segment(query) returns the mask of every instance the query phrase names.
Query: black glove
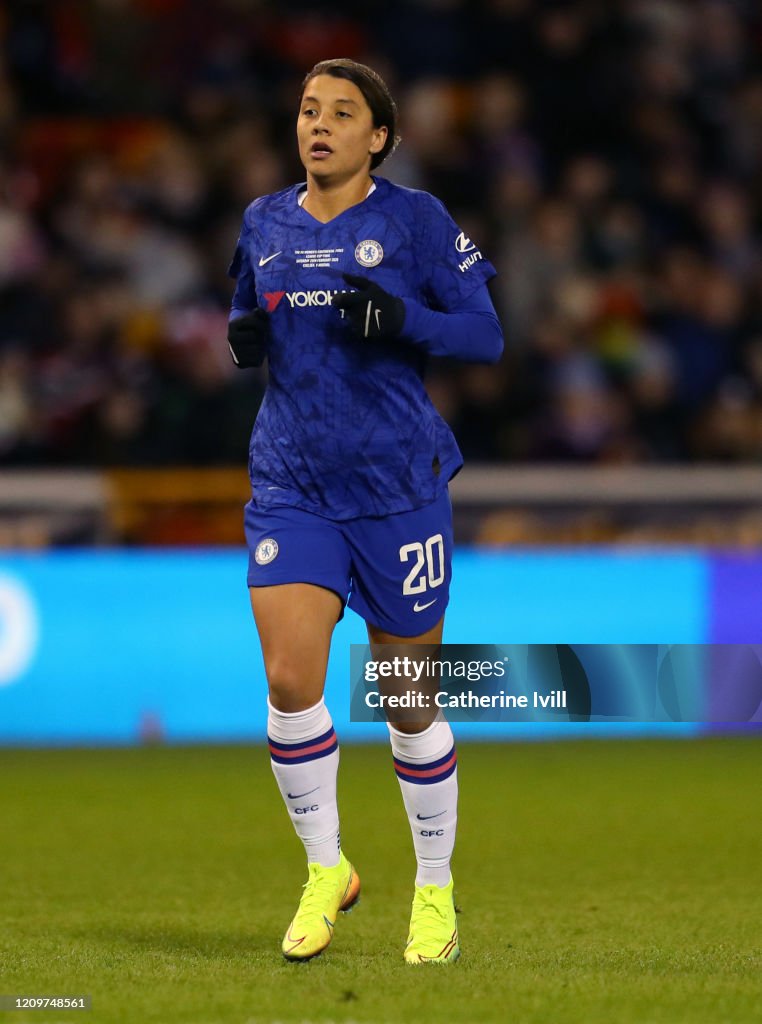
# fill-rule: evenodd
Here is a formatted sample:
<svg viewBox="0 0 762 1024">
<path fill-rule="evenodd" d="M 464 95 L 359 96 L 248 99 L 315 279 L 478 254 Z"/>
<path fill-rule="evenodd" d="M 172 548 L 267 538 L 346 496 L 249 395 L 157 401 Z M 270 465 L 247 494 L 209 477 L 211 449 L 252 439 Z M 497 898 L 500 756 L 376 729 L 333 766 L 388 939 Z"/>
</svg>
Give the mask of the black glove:
<svg viewBox="0 0 762 1024">
<path fill-rule="evenodd" d="M 343 310 L 353 329 L 362 339 L 385 340 L 396 338 L 400 333 L 404 324 L 405 308 L 403 300 L 390 294 L 365 277 L 343 273 L 344 282 L 359 290 L 353 292 L 335 294 L 331 303 L 337 308 Z"/>
<path fill-rule="evenodd" d="M 252 312 L 229 322 L 228 329 L 228 341 L 232 357 L 237 367 L 242 368 L 258 367 L 263 363 L 267 350 L 270 332 L 269 316 L 262 308 L 258 308 Z"/>
</svg>

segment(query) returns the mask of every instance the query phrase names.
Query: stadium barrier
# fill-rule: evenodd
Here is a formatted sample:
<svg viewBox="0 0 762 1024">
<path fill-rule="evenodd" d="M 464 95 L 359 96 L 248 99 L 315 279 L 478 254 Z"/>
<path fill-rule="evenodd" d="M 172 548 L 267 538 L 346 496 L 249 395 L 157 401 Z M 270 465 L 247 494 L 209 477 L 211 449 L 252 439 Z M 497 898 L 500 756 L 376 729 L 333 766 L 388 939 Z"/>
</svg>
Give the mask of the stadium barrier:
<svg viewBox="0 0 762 1024">
<path fill-rule="evenodd" d="M 493 546 L 522 545 L 684 545 L 762 549 L 762 469 L 751 467 L 654 466 L 571 467 L 570 466 L 467 466 L 451 483 L 457 541 Z M 250 494 L 244 465 L 231 468 L 181 468 L 74 471 L 5 471 L 0 474 L 0 548 L 33 549 L 75 544 L 185 545 L 239 545 L 242 537 L 242 506 Z"/>
</svg>

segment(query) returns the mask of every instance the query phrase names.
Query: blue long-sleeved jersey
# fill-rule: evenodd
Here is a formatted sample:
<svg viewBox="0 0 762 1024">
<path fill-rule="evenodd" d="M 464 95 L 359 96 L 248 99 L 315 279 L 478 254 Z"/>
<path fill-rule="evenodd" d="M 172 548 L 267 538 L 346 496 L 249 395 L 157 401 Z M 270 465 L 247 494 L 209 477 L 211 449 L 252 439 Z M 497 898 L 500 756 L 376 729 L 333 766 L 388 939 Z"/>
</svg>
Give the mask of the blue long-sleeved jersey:
<svg viewBox="0 0 762 1024">
<path fill-rule="evenodd" d="M 374 178 L 376 187 L 365 200 L 323 225 L 297 202 L 303 184 L 257 200 L 248 207 L 230 271 L 237 281 L 231 314 L 232 318 L 260 307 L 271 313 L 268 387 L 251 436 L 249 466 L 254 500 L 259 507 L 292 505 L 338 520 L 406 511 L 434 501 L 463 463 L 450 429 L 433 408 L 422 383 L 427 354 L 446 355 L 471 361 L 494 362 L 502 351 L 502 332 L 485 284 L 496 273 L 476 245 L 461 232 L 438 200 L 426 193 L 399 187 L 381 178 Z M 400 339 L 393 343 L 359 341 L 330 302 L 335 292 L 347 290 L 342 273 L 363 274 L 405 301 L 405 319 Z"/>
</svg>

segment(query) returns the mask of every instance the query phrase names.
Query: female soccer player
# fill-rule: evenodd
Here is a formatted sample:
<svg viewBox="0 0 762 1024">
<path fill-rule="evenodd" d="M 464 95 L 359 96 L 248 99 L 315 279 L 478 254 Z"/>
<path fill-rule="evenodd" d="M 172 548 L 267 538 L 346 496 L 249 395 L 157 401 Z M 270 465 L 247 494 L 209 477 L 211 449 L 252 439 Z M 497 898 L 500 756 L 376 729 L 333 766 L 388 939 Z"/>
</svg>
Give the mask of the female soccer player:
<svg viewBox="0 0 762 1024">
<path fill-rule="evenodd" d="M 440 644 L 451 574 L 452 526 L 447 484 L 463 463 L 453 436 L 428 399 L 421 380 L 428 354 L 494 363 L 503 351 L 501 329 L 485 284 L 495 271 L 432 195 L 397 186 L 371 173 L 396 146 L 397 108 L 384 82 L 373 70 L 349 59 L 319 62 L 304 79 L 296 130 L 307 182 L 255 200 L 246 211 L 230 274 L 237 279 L 227 340 L 240 368 L 269 362 L 269 384 L 252 433 L 249 461 L 253 497 L 245 509 L 245 531 L 250 552 L 248 582 L 269 685 L 268 734 L 273 772 L 308 861 L 308 881 L 281 948 L 287 960 L 308 960 L 330 944 L 338 911 L 348 911 L 360 895 L 359 877 L 340 847 L 336 789 L 338 744 L 323 694 L 331 636 L 346 604 L 365 619 L 371 644 Z M 418 868 L 405 959 L 411 963 L 455 961 L 459 951 L 450 862 L 456 831 L 457 773 L 452 731 L 444 717 L 421 723 L 389 722 L 393 758 L 413 836 Z"/>
</svg>

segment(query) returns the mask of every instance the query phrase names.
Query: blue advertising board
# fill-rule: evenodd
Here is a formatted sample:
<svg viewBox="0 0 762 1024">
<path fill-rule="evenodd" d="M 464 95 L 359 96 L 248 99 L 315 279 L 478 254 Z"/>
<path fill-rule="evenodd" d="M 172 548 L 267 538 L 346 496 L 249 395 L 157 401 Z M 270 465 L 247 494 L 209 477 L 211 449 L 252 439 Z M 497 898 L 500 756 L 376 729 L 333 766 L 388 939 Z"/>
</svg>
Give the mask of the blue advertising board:
<svg viewBox="0 0 762 1024">
<path fill-rule="evenodd" d="M 265 676 L 245 583 L 246 551 L 217 549 L 186 551 L 65 551 L 0 556 L 0 744 L 129 744 L 143 741 L 208 742 L 263 740 L 265 732 Z M 496 552 L 459 550 L 455 556 L 453 589 L 444 638 L 450 643 L 554 643 L 689 644 L 738 640 L 742 621 L 745 642 L 762 641 L 762 614 L 749 604 L 762 579 L 762 559 L 717 559 L 697 553 L 643 553 L 608 550 L 560 550 Z M 349 721 L 349 646 L 366 642 L 364 623 L 349 611 L 335 629 L 325 697 L 344 741 L 386 738 L 383 723 Z M 473 738 L 515 735 L 525 738 L 592 733 L 598 726 L 568 724 L 456 723 L 456 734 Z M 618 734 L 656 730 L 663 727 L 618 726 Z M 697 726 L 668 723 L 667 728 L 691 733 Z M 740 594 L 732 614 L 727 612 L 728 594 Z"/>
</svg>

